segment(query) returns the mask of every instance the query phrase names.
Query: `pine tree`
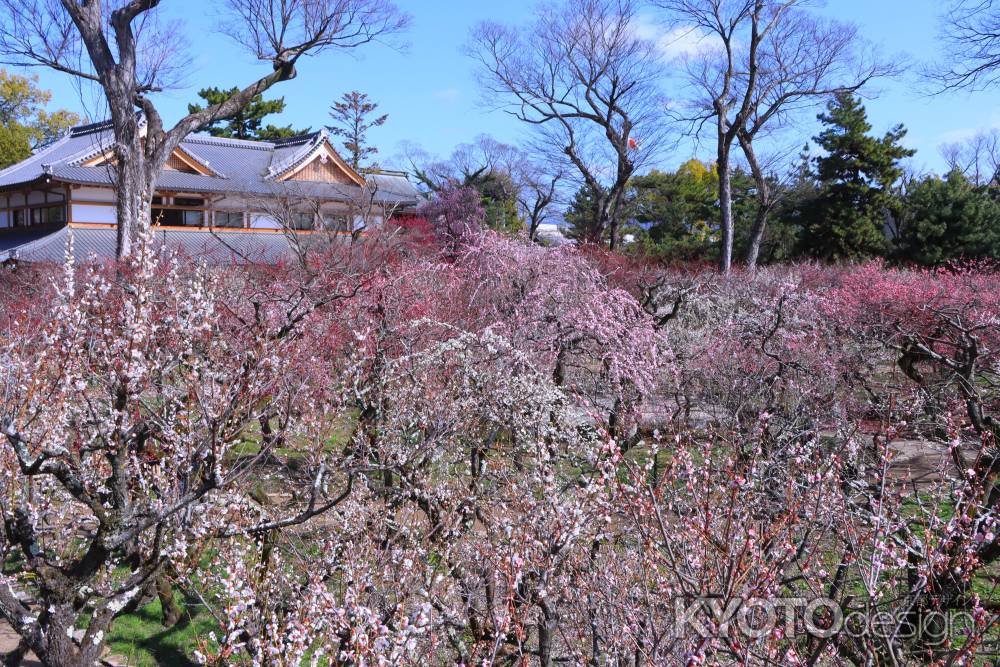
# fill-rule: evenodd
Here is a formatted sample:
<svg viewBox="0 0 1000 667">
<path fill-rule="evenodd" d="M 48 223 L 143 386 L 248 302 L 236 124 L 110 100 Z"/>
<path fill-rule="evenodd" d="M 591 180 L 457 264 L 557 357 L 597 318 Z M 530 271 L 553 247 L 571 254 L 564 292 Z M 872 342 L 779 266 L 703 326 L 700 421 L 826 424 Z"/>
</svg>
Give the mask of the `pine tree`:
<svg viewBox="0 0 1000 667">
<path fill-rule="evenodd" d="M 231 117 L 217 120 L 206 127 L 211 136 L 230 138 L 256 140 L 275 140 L 308 133 L 309 129 L 297 130 L 289 126 L 276 126 L 272 124 L 263 125 L 264 118 L 269 115 L 282 113 L 285 108 L 284 98 L 265 100 L 259 93 L 243 110 Z M 239 88 L 224 90 L 214 87 L 199 90 L 198 95 L 209 106 L 222 103 L 238 92 Z M 195 113 L 203 109 L 200 104 L 188 104 L 188 113 Z"/>
<path fill-rule="evenodd" d="M 661 257 L 672 259 L 701 259 L 710 255 L 717 241 L 720 216 L 717 197 L 718 173 L 713 165 L 691 159 L 672 173 L 655 170 L 643 176 L 634 177 L 631 182 L 634 199 L 634 221 L 647 232 L 645 244 L 647 251 Z"/>
<path fill-rule="evenodd" d="M 340 101 L 334 103 L 329 113 L 335 124 L 326 127 L 332 134 L 344 138 L 343 146 L 347 149 L 351 166 L 356 170 L 360 169 L 363 163 L 370 157 L 378 153 L 378 149 L 367 142 L 367 134 L 370 129 L 384 125 L 388 118 L 388 114 L 370 118 L 378 108 L 378 104 L 370 101 L 367 94 L 356 91 L 343 94 Z"/>
<path fill-rule="evenodd" d="M 932 176 L 915 183 L 907 194 L 896 254 L 899 260 L 927 265 L 936 265 L 952 260 L 1000 257 L 1000 203 L 995 200 L 988 188 L 974 185 L 960 171 L 954 170 L 943 179 Z"/>
<path fill-rule="evenodd" d="M 819 120 L 827 127 L 814 139 L 823 153 L 813 160 L 812 174 L 820 193 L 804 215 L 803 250 L 811 255 L 826 259 L 861 259 L 884 254 L 887 250 L 887 240 L 883 229 L 888 217 L 899 215 L 899 198 L 894 188 L 902 176 L 901 160 L 916 153 L 900 145 L 907 132 L 902 125 L 897 126 L 880 138 L 871 136 L 866 110 L 858 98 L 849 93 L 837 94 Z"/>
<path fill-rule="evenodd" d="M 603 230 L 595 221 L 599 219 L 595 214 L 599 196 L 605 193 L 595 193 L 592 188 L 584 183 L 575 194 L 566 211 L 564 217 L 565 221 L 569 227 L 568 237 L 594 243 L 599 243 L 603 241 Z"/>
</svg>

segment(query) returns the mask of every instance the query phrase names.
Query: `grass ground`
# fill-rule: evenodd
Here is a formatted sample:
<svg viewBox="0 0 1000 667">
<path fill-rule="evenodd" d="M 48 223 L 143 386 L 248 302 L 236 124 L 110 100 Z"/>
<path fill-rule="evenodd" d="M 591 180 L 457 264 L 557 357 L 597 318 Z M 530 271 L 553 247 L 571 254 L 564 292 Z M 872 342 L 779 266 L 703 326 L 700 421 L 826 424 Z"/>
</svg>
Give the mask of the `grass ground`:
<svg viewBox="0 0 1000 667">
<path fill-rule="evenodd" d="M 121 617 L 115 621 L 109 640 L 109 647 L 118 664 L 125 664 L 131 667 L 187 667 L 197 665 L 192 659 L 193 652 L 198 646 L 198 641 L 217 629 L 217 625 L 213 617 L 194 601 L 189 599 L 185 601 L 185 613 L 178 625 L 168 629 L 162 625 L 162 612 L 159 600 L 154 601 L 134 614 Z"/>
</svg>

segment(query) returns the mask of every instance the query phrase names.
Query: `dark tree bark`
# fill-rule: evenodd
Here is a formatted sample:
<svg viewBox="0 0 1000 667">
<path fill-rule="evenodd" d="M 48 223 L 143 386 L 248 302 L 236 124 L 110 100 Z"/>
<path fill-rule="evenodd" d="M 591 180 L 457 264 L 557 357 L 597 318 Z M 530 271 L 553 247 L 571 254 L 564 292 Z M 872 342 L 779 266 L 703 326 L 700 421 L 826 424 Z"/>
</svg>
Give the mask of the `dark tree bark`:
<svg viewBox="0 0 1000 667">
<path fill-rule="evenodd" d="M 773 209 L 775 204 L 772 194 L 771 183 L 755 153 L 752 141 L 742 131 L 739 138 L 742 150 L 747 159 L 757 192 L 757 207 L 742 261 L 745 266 L 753 267 L 757 265 L 769 215 Z"/>
<path fill-rule="evenodd" d="M 720 131 L 717 150 L 717 167 L 719 179 L 719 200 L 721 221 L 722 241 L 720 264 L 720 270 L 724 273 L 729 273 L 731 269 L 734 235 L 730 155 L 731 143 L 727 140 L 725 131 Z"/>
<path fill-rule="evenodd" d="M 183 614 L 182 610 L 176 599 L 175 593 L 169 578 L 165 574 L 161 574 L 156 581 L 157 595 L 161 604 L 163 624 L 165 628 L 171 628 L 180 622 Z"/>
</svg>

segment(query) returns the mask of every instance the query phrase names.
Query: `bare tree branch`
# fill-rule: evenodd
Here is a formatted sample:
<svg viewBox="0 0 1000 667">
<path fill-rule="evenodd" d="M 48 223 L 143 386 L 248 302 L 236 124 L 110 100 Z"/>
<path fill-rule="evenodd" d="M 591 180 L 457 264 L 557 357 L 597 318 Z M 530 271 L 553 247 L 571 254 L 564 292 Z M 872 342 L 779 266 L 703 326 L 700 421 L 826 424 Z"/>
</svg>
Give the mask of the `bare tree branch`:
<svg viewBox="0 0 1000 667">
<path fill-rule="evenodd" d="M 774 206 L 768 181 L 771 175 L 763 170 L 753 142 L 761 135 L 774 132 L 794 120 L 797 113 L 838 92 L 853 92 L 878 77 L 893 75 L 898 66 L 883 61 L 874 49 L 861 38 L 854 26 L 818 17 L 803 10 L 809 0 L 659 0 L 655 3 L 668 11 L 671 21 L 706 34 L 704 48 L 683 58 L 693 98 L 688 110 L 675 112 L 675 116 L 687 122 L 694 135 L 711 129 L 716 149 L 723 236 L 721 270 L 729 271 L 733 250 L 733 221 L 731 177 L 733 143 L 739 143 L 751 168 L 758 190 L 759 210 L 743 260 L 750 265 L 755 265 L 769 212 Z"/>
<path fill-rule="evenodd" d="M 1000 4 L 994 0 L 952 0 L 950 8 L 942 20 L 942 43 L 944 47 L 944 56 L 940 62 L 925 69 L 925 74 L 937 87 L 939 92 L 961 89 L 979 90 L 991 87 L 1000 81 Z"/>
<path fill-rule="evenodd" d="M 661 68 L 653 45 L 635 34 L 636 5 L 630 0 L 569 0 L 563 4 L 542 9 L 530 29 L 522 30 L 493 23 L 481 23 L 474 32 L 471 54 L 480 66 L 482 84 L 487 94 L 522 122 L 537 128 L 541 142 L 573 167 L 586 185 L 596 193 L 593 228 L 608 235 L 611 247 L 618 245 L 627 183 L 636 170 L 657 155 L 664 139 L 663 100 L 659 86 Z"/>
</svg>

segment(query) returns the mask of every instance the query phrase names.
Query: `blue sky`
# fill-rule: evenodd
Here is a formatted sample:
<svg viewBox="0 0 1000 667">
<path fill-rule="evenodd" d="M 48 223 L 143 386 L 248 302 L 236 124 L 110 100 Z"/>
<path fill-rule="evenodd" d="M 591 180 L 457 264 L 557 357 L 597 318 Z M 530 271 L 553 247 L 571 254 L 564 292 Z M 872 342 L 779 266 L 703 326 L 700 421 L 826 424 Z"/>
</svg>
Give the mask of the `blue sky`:
<svg viewBox="0 0 1000 667">
<path fill-rule="evenodd" d="M 408 45 L 401 50 L 373 44 L 355 52 L 330 52 L 301 63 L 299 77 L 273 88 L 274 96 L 284 96 L 288 107 L 278 122 L 317 128 L 326 122 L 329 104 L 344 92 L 356 89 L 369 93 L 389 116 L 389 122 L 370 136 L 387 160 L 400 153 L 403 141 L 419 144 L 432 154 L 446 156 L 454 146 L 486 133 L 515 144 L 524 136 L 524 129 L 510 117 L 483 105 L 476 85 L 472 62 L 461 52 L 472 26 L 484 18 L 519 24 L 528 21 L 537 0 L 398 0 L 398 4 L 413 17 L 413 25 L 404 38 Z M 919 151 L 911 165 L 920 171 L 941 169 L 940 144 L 972 135 L 978 129 L 1000 127 L 1000 91 L 928 97 L 913 78 L 878 84 L 876 97 L 867 103 L 873 124 L 879 133 L 902 121 L 910 131 L 905 143 Z M 245 85 L 267 71 L 267 66 L 243 54 L 235 42 L 213 31 L 219 20 L 209 0 L 168 0 L 161 5 L 169 16 L 184 21 L 194 66 L 183 88 L 158 95 L 157 102 L 168 121 L 179 118 L 201 87 L 212 85 L 224 86 Z M 882 45 L 886 53 L 906 55 L 915 60 L 935 57 L 937 21 L 941 0 L 831 0 L 821 11 L 858 24 L 866 38 Z M 100 114 L 91 94 L 82 98 L 65 76 L 39 71 L 44 85 L 54 91 L 54 105 Z M 691 157 L 694 150 L 687 145 L 664 156 L 662 166 L 670 168 Z M 804 139 L 816 133 L 812 113 L 797 132 Z"/>
</svg>

